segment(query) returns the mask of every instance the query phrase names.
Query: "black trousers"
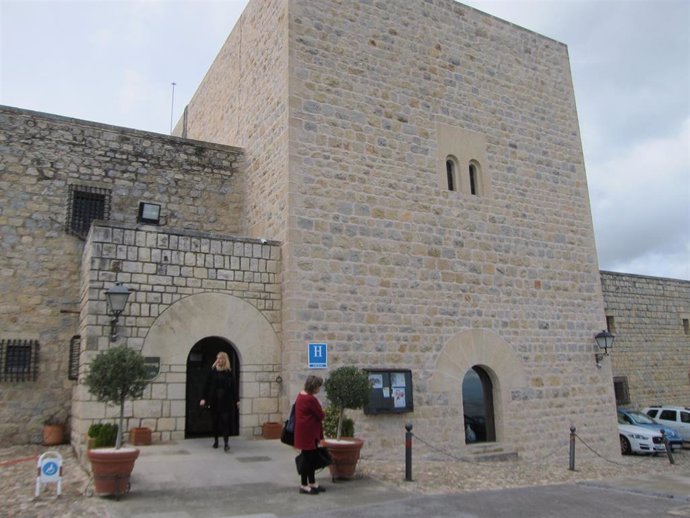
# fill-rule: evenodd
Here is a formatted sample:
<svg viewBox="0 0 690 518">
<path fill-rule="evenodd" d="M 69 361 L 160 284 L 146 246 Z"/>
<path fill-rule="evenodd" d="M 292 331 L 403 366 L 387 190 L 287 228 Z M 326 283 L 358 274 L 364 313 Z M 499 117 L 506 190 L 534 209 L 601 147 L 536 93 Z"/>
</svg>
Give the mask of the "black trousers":
<svg viewBox="0 0 690 518">
<path fill-rule="evenodd" d="M 317 452 L 314 448 L 314 450 L 302 450 L 303 460 L 302 468 L 300 473 L 301 479 L 301 485 L 304 486 L 315 483 L 315 471 Z"/>
<path fill-rule="evenodd" d="M 213 433 L 216 440 L 218 440 L 219 436 L 222 435 L 225 442 L 227 444 L 230 431 L 230 426 L 231 414 L 228 410 L 223 410 L 217 411 L 212 408 L 212 412 Z"/>
</svg>

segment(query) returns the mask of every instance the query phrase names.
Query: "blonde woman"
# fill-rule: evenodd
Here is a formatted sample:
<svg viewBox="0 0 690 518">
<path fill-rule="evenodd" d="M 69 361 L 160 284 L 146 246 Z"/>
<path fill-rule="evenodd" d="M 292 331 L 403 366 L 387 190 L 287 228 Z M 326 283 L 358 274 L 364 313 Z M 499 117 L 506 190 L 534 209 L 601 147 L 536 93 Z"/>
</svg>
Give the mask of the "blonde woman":
<svg viewBox="0 0 690 518">
<path fill-rule="evenodd" d="M 206 381 L 203 393 L 203 399 L 199 400 L 202 407 L 209 402 L 212 418 L 214 439 L 213 448 L 218 448 L 219 435 L 223 435 L 224 443 L 224 449 L 227 453 L 230 448 L 228 442 L 231 424 L 235 411 L 239 406 L 239 398 L 235 389 L 235 382 L 228 355 L 224 352 L 219 352 Z"/>
</svg>

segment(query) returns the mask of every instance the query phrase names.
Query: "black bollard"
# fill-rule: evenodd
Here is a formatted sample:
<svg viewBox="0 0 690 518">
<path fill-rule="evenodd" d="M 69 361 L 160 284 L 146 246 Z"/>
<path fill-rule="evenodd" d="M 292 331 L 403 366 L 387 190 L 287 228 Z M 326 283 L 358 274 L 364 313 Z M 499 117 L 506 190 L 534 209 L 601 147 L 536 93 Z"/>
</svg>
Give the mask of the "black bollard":
<svg viewBox="0 0 690 518">
<path fill-rule="evenodd" d="M 569 464 L 569 470 L 575 471 L 575 434 L 576 430 L 575 426 L 570 426 L 570 441 Z"/>
<path fill-rule="evenodd" d="M 410 422 L 405 425 L 406 432 L 405 437 L 405 481 L 412 481 L 412 439 L 413 435 L 411 429 L 412 431 L 413 426 Z"/>
</svg>

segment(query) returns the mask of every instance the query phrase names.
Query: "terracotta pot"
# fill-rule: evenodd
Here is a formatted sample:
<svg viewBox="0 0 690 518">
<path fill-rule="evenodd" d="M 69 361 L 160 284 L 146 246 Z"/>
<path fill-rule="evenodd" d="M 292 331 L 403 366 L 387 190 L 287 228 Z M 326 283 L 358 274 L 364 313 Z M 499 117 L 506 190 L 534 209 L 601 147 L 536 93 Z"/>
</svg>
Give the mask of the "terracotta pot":
<svg viewBox="0 0 690 518">
<path fill-rule="evenodd" d="M 344 437 L 339 440 L 331 439 L 326 439 L 320 443 L 326 447 L 331 455 L 333 462 L 329 467 L 330 472 L 333 479 L 346 478 L 352 478 L 355 473 L 356 466 L 360 456 L 360 452 L 365 440 L 349 437 Z"/>
<path fill-rule="evenodd" d="M 147 427 L 138 427 L 130 430 L 130 434 L 129 441 L 132 445 L 150 445 L 152 441 L 152 430 Z"/>
<path fill-rule="evenodd" d="M 262 425 L 262 437 L 265 439 L 278 439 L 281 437 L 282 429 L 282 425 L 277 422 L 267 422 Z"/>
<path fill-rule="evenodd" d="M 114 495 L 118 497 L 129 491 L 129 482 L 131 473 L 133 469 L 135 461 L 140 453 L 138 449 L 134 448 L 123 448 L 119 449 L 111 448 L 87 449 L 87 455 L 91 463 L 94 483 L 94 494 L 99 496 Z"/>
<path fill-rule="evenodd" d="M 65 424 L 51 424 L 49 425 L 43 425 L 43 445 L 49 446 L 62 444 L 64 442 Z"/>
</svg>

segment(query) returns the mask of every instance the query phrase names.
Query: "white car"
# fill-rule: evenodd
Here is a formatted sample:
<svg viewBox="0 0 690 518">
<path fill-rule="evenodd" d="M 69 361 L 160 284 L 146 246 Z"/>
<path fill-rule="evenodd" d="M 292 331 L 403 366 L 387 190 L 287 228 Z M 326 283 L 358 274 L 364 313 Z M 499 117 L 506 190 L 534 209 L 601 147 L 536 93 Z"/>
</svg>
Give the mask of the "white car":
<svg viewBox="0 0 690 518">
<path fill-rule="evenodd" d="M 684 442 L 690 442 L 690 409 L 685 407 L 677 406 L 661 406 L 654 406 L 646 407 L 641 411 L 650 416 L 660 423 L 674 428 L 681 436 Z"/>
<path fill-rule="evenodd" d="M 661 453 L 666 452 L 665 444 L 664 446 L 661 433 L 655 430 L 636 425 L 628 424 L 618 415 L 618 426 L 621 449 L 621 454 L 640 453 Z"/>
</svg>

